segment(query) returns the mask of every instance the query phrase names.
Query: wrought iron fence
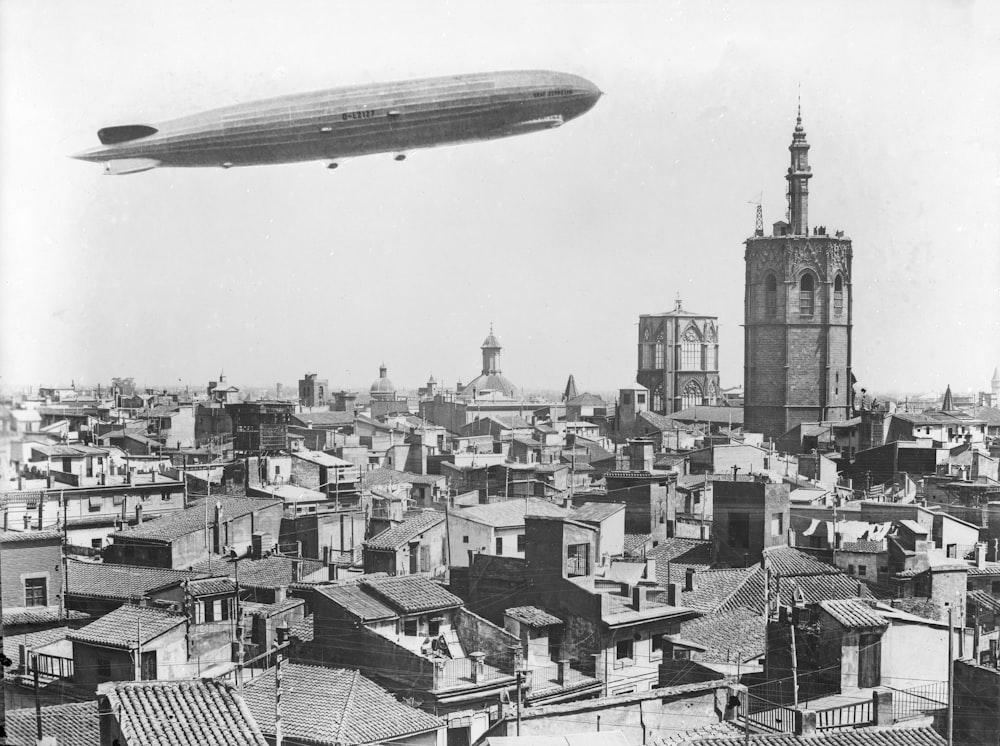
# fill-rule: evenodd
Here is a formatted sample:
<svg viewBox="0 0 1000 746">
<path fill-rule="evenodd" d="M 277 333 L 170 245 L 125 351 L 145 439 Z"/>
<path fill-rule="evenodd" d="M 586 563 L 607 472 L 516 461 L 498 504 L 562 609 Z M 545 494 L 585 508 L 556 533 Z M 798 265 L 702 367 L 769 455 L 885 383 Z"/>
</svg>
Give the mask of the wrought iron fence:
<svg viewBox="0 0 1000 746">
<path fill-rule="evenodd" d="M 795 710 L 777 703 L 748 693 L 744 717 L 748 719 L 751 726 L 768 732 L 781 733 L 794 733 L 795 727 Z"/>
<path fill-rule="evenodd" d="M 892 711 L 893 722 L 920 716 L 930 712 L 946 708 L 948 700 L 947 682 L 936 682 L 903 690 L 893 688 Z"/>
<path fill-rule="evenodd" d="M 873 724 L 875 720 L 874 699 L 862 701 L 824 710 L 817 711 L 817 721 L 816 726 L 818 731 L 830 731 L 848 729 Z"/>
</svg>

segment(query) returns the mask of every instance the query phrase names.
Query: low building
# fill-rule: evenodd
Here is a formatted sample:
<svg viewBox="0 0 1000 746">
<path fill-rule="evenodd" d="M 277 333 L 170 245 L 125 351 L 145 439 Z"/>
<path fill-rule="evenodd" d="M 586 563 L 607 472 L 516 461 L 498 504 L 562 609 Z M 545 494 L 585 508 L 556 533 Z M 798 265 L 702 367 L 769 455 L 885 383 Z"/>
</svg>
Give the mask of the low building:
<svg viewBox="0 0 1000 746">
<path fill-rule="evenodd" d="M 448 565 L 448 550 L 446 517 L 444 513 L 426 510 L 408 513 L 402 521 L 364 542 L 363 547 L 364 568 L 366 573 L 385 572 L 391 575 L 424 574 L 437 575 L 443 573 Z"/>
<path fill-rule="evenodd" d="M 47 531 L 25 532 L 0 531 L 0 604 L 5 622 L 9 624 L 12 618 L 24 616 L 29 613 L 36 623 L 54 623 L 60 620 L 62 606 L 60 601 L 63 587 L 62 538 L 60 531 Z"/>
<path fill-rule="evenodd" d="M 524 557 L 525 549 L 525 518 L 526 514 L 558 516 L 568 515 L 570 511 L 553 503 L 532 497 L 524 497 L 450 510 L 447 517 L 447 535 L 449 539 L 450 555 L 449 565 L 463 567 L 470 566 L 470 553 L 483 553 L 501 556 Z"/>
<path fill-rule="evenodd" d="M 302 649 L 307 661 L 321 661 L 326 665 L 356 668 L 394 692 L 401 692 L 418 701 L 423 709 L 437 713 L 477 711 L 496 704 L 498 696 L 514 688 L 519 649 L 518 638 L 464 608 L 463 600 L 429 579 L 418 575 L 364 580 L 341 586 L 318 586 L 314 595 L 313 642 Z"/>
<path fill-rule="evenodd" d="M 104 557 L 106 562 L 178 569 L 189 567 L 208 558 L 210 553 L 220 554 L 231 549 L 239 555 L 245 554 L 251 550 L 253 534 L 261 532 L 274 536 L 279 536 L 283 510 L 282 500 L 221 496 L 201 501 L 186 510 L 176 512 L 114 533 L 112 545 L 106 548 Z"/>
</svg>

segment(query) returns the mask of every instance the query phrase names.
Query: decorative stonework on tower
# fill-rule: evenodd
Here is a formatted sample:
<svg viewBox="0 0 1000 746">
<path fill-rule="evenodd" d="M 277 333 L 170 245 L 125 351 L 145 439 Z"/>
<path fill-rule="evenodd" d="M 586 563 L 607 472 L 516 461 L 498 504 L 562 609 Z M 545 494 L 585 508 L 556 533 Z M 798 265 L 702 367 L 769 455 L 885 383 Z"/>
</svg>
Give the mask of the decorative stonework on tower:
<svg viewBox="0 0 1000 746">
<path fill-rule="evenodd" d="M 788 221 L 775 222 L 772 237 L 755 236 L 746 240 L 744 417 L 747 429 L 775 438 L 802 422 L 842 421 L 850 416 L 852 386 L 851 355 L 852 307 L 852 243 L 841 232 L 829 237 L 824 226 L 808 230 L 808 181 L 813 177 L 808 162 L 809 147 L 799 111 L 790 147 L 791 163 L 786 176 L 788 183 Z"/>
</svg>

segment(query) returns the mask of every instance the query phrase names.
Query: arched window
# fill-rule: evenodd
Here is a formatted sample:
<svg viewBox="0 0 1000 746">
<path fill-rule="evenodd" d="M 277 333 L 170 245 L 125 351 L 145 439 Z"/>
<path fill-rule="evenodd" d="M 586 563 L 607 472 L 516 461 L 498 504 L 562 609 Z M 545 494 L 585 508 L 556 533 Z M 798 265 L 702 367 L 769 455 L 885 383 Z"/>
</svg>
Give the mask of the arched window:
<svg viewBox="0 0 1000 746">
<path fill-rule="evenodd" d="M 656 340 L 655 349 L 655 369 L 660 370 L 665 369 L 665 347 L 662 334 L 660 334 Z"/>
<path fill-rule="evenodd" d="M 654 390 L 652 396 L 652 411 L 662 414 L 664 413 L 663 390 L 662 384 L 659 384 Z"/>
<path fill-rule="evenodd" d="M 703 404 L 703 393 L 701 387 L 696 380 L 691 380 L 684 386 L 682 400 L 682 408 L 685 409 Z"/>
<path fill-rule="evenodd" d="M 814 304 L 815 282 L 813 275 L 807 272 L 802 277 L 800 281 L 799 296 L 799 311 L 801 316 L 812 316 L 814 312 Z"/>
<path fill-rule="evenodd" d="M 834 287 L 834 312 L 836 316 L 841 316 L 843 312 L 843 280 L 842 276 L 838 274 L 835 280 Z"/>
<path fill-rule="evenodd" d="M 707 400 L 708 405 L 713 406 L 717 405 L 718 401 L 718 391 L 716 385 L 714 381 L 709 383 L 708 388 L 708 393 Z"/>
<path fill-rule="evenodd" d="M 765 280 L 765 315 L 768 317 L 775 317 L 777 309 L 777 281 L 775 275 L 769 273 Z"/>
</svg>

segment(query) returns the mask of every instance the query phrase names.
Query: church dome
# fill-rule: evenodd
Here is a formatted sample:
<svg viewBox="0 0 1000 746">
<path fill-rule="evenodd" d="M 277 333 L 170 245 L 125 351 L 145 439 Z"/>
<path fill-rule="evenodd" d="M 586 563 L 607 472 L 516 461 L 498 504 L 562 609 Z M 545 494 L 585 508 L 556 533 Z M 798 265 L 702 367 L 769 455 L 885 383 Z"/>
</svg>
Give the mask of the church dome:
<svg viewBox="0 0 1000 746">
<path fill-rule="evenodd" d="M 370 385 L 370 393 L 372 397 L 381 399 L 388 398 L 393 398 L 395 395 L 395 388 L 391 380 L 387 376 L 387 367 L 383 364 L 380 368 L 380 376 Z"/>
</svg>

